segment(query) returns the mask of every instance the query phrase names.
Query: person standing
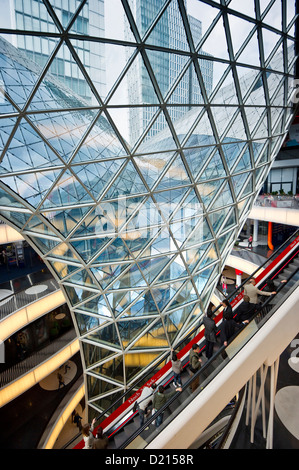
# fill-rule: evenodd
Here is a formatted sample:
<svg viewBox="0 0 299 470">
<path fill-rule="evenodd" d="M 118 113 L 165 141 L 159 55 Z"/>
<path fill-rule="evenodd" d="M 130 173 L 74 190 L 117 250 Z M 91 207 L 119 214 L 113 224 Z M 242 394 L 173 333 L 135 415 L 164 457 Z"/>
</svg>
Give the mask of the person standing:
<svg viewBox="0 0 299 470">
<path fill-rule="evenodd" d="M 250 235 L 248 241 L 248 248 L 252 248 L 252 245 L 253 239 L 252 235 Z"/>
<path fill-rule="evenodd" d="M 223 314 L 223 318 L 222 322 L 220 326 L 220 337 L 221 345 L 227 346 L 231 337 L 234 335 L 236 331 L 244 327 L 245 324 L 249 323 L 248 319 L 241 323 L 237 323 L 228 313 Z"/>
<path fill-rule="evenodd" d="M 232 308 L 228 300 L 226 299 L 224 299 L 221 303 L 221 304 L 224 308 L 223 311 L 223 315 L 226 314 L 227 316 L 230 315 L 232 319 L 233 315 L 233 313 Z"/>
<path fill-rule="evenodd" d="M 171 360 L 172 364 L 172 370 L 174 374 L 174 381 L 173 383 L 174 387 L 181 387 L 182 385 L 181 375 L 182 369 L 182 364 L 180 360 L 178 358 L 175 352 L 172 349 L 172 356 Z"/>
<path fill-rule="evenodd" d="M 96 421 L 96 419 L 94 418 L 91 425 L 88 423 L 83 425 L 81 433 L 82 431 L 83 438 L 85 445 L 84 444 L 84 449 L 92 449 L 93 447 L 94 440 L 94 436 L 92 432 L 94 430 L 94 426 Z"/>
<path fill-rule="evenodd" d="M 217 328 L 214 320 L 213 319 L 213 313 L 211 309 L 209 309 L 203 319 L 203 323 L 205 328 L 206 352 L 206 356 L 208 360 L 212 357 L 213 353 L 214 344 L 216 343 L 216 336 Z"/>
<path fill-rule="evenodd" d="M 258 289 L 259 288 L 255 285 L 256 283 L 255 278 L 254 280 L 253 278 L 249 280 L 249 283 L 245 284 L 244 289 L 244 295 L 248 296 L 250 300 L 250 303 L 257 305 L 259 303 L 258 296 L 258 295 L 269 296 L 276 294 L 276 291 L 270 292 L 263 291 Z"/>
<path fill-rule="evenodd" d="M 189 362 L 191 374 L 193 375 L 198 372 L 201 367 L 201 363 L 202 361 L 199 355 L 200 351 L 199 345 L 195 343 L 195 344 L 192 345 L 189 356 Z M 192 382 L 190 387 L 193 393 L 196 390 L 199 385 L 199 376 L 197 376 Z"/>
<path fill-rule="evenodd" d="M 106 449 L 108 446 L 108 441 L 109 443 L 107 436 L 103 434 L 103 430 L 102 427 L 98 427 L 97 432 L 95 438 L 93 442 L 92 449 Z"/>
<path fill-rule="evenodd" d="M 174 391 L 167 394 L 164 393 L 164 388 L 161 384 L 158 389 L 157 393 L 155 393 L 153 401 L 153 409 L 157 411 L 158 410 L 162 407 L 163 407 L 167 400 L 174 396 L 177 391 L 182 391 L 182 389 L 178 388 Z M 156 427 L 158 428 L 161 424 L 163 420 L 163 412 L 158 415 L 158 416 L 155 421 Z"/>
</svg>

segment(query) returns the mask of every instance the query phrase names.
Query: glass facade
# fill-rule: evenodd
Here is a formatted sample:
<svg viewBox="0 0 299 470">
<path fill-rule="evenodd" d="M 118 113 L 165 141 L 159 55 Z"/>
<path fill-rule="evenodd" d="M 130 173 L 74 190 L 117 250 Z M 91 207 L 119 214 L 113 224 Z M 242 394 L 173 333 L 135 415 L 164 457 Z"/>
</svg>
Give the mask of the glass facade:
<svg viewBox="0 0 299 470">
<path fill-rule="evenodd" d="M 74 26 L 92 0 L 78 2 L 72 16 L 62 21 L 58 18 L 56 0 L 43 3 L 54 29 L 38 29 L 38 35 L 53 40 L 53 49 L 44 65 L 36 64 L 4 38 L 10 33 L 7 28 L 1 30 L 0 49 L 0 156 L 0 215 L 4 221 L 18 229 L 44 260 L 65 293 L 80 341 L 88 405 L 98 411 L 111 402 L 184 336 L 205 311 L 228 256 L 289 128 L 295 110 L 293 105 L 295 68 L 295 4 L 288 0 L 265 0 L 242 2 L 234 0 L 184 2 L 180 0 L 147 1 L 146 26 L 136 17 L 144 12 L 144 4 L 138 13 L 131 1 L 111 0 L 105 3 L 105 20 L 107 27 L 105 36 L 80 34 Z M 62 48 L 69 51 L 72 65 L 84 78 L 96 105 L 88 105 L 50 72 Z M 83 50 L 85 44 L 97 43 L 105 46 L 105 64 L 108 81 L 106 90 L 95 85 L 73 46 L 78 43 Z M 167 44 L 156 42 L 155 29 L 167 28 L 166 13 L 175 9 L 187 49 L 176 43 Z M 135 63 L 147 77 L 148 94 L 138 94 L 137 102 L 131 103 L 129 97 L 129 72 Z M 127 130 L 128 117 L 133 109 L 148 112 L 150 118 L 134 138 Z M 187 73 L 193 90 L 199 89 L 202 101 L 195 102 L 193 94 L 186 93 L 183 103 L 177 96 L 178 86 L 184 86 Z M 173 75 L 166 83 L 160 70 L 164 63 L 169 71 L 169 57 L 180 59 Z M 202 60 L 211 64 L 213 86 L 204 81 Z M 34 37 L 37 33 L 24 26 L 24 30 L 11 30 L 11 36 Z M 153 135 L 151 129 L 158 119 L 164 122 L 163 130 Z M 172 108 L 180 108 L 180 117 L 175 119 Z M 199 21 L 203 30 L 198 34 Z"/>
</svg>

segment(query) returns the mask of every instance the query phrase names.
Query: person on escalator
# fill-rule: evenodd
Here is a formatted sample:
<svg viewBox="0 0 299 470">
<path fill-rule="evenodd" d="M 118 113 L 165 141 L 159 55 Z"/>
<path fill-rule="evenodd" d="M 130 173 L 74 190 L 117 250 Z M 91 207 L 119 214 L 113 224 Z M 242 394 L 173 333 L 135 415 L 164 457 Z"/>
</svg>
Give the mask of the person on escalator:
<svg viewBox="0 0 299 470">
<path fill-rule="evenodd" d="M 137 400 L 137 408 L 139 412 L 140 426 L 140 427 L 143 426 L 145 417 L 148 413 L 147 412 L 147 408 L 151 401 L 152 403 L 154 392 L 155 394 L 157 390 L 157 386 L 154 382 L 151 386 L 146 386 L 144 387 L 140 396 Z"/>
<path fill-rule="evenodd" d="M 182 386 L 181 373 L 183 369 L 181 361 L 178 358 L 175 352 L 172 350 L 171 360 L 172 366 L 172 370 L 174 375 L 174 379 L 173 383 L 174 387 L 180 387 Z"/>
<path fill-rule="evenodd" d="M 237 323 L 231 316 L 231 315 L 226 312 L 225 312 L 223 316 L 223 319 L 220 326 L 220 338 L 221 346 L 224 345 L 225 347 L 228 345 L 229 341 L 237 331 L 245 326 L 245 324 L 249 323 L 249 320 L 245 320 L 241 323 Z"/>
<path fill-rule="evenodd" d="M 246 320 L 250 320 L 250 319 L 253 315 L 255 313 L 256 305 L 250 302 L 250 299 L 248 295 L 244 295 L 243 300 L 243 301 L 239 307 L 235 310 L 235 314 L 234 318 L 237 323 L 241 323 Z"/>
<path fill-rule="evenodd" d="M 201 367 L 202 360 L 201 359 L 199 353 L 200 353 L 200 349 L 199 345 L 195 343 L 195 344 L 192 345 L 189 356 L 189 365 L 190 375 L 193 375 L 198 372 L 198 371 Z M 190 386 L 190 387 L 193 393 L 196 390 L 199 385 L 199 376 L 197 376 L 192 382 Z"/>
<path fill-rule="evenodd" d="M 157 393 L 155 393 L 153 401 L 153 408 L 154 412 L 155 412 L 164 406 L 164 405 L 172 396 L 176 394 L 177 391 L 181 392 L 183 388 L 179 387 L 174 391 L 166 394 L 164 392 L 164 388 L 161 384 L 158 389 Z M 163 412 L 158 415 L 158 416 L 155 421 L 155 424 L 157 428 L 160 426 L 163 420 Z"/>
<path fill-rule="evenodd" d="M 205 329 L 206 350 L 205 355 L 206 353 L 206 358 L 209 359 L 212 357 L 213 353 L 214 344 L 216 343 L 216 336 L 217 328 L 214 320 L 213 319 L 213 311 L 209 308 L 205 317 L 204 315 L 203 322 Z"/>
<path fill-rule="evenodd" d="M 269 292 L 265 291 L 259 290 L 257 286 L 256 285 L 255 286 L 256 282 L 253 278 L 249 280 L 249 283 L 245 284 L 244 289 L 244 295 L 248 296 L 250 300 L 250 303 L 252 303 L 256 305 L 259 303 L 258 296 L 259 295 L 268 296 L 275 295 L 276 291 Z"/>
</svg>

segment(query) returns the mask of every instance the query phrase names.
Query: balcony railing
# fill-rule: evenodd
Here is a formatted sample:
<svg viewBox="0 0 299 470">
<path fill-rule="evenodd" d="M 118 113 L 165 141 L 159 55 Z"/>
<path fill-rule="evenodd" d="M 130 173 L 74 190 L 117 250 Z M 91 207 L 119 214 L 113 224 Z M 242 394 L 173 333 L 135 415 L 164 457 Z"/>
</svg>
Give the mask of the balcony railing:
<svg viewBox="0 0 299 470">
<path fill-rule="evenodd" d="M 299 209 L 299 195 L 292 196 L 284 195 L 260 195 L 256 200 L 254 205 L 257 206 L 276 208 L 297 209 Z"/>
</svg>

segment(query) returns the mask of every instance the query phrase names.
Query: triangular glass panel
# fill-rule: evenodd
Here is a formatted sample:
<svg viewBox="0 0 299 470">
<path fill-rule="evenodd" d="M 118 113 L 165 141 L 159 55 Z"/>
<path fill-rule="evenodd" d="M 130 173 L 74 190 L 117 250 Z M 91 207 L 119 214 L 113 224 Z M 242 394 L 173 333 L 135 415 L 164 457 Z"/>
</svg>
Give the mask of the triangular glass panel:
<svg viewBox="0 0 299 470">
<path fill-rule="evenodd" d="M 75 266 L 68 263 L 62 261 L 62 260 L 59 260 L 55 261 L 48 261 L 56 273 L 59 278 L 62 279 L 70 275 L 79 269 L 79 266 Z M 46 243 L 49 240 L 45 240 Z M 50 250 L 52 247 L 51 245 Z M 41 241 L 41 239 L 38 240 Z"/>
<path fill-rule="evenodd" d="M 249 41 L 246 46 L 242 51 L 243 52 L 238 53 L 236 59 L 239 63 L 243 63 L 247 65 L 251 65 L 259 67 L 261 66 L 260 62 L 259 51 L 259 47 L 257 33 L 255 32 Z"/>
<path fill-rule="evenodd" d="M 275 53 L 273 57 L 271 59 L 266 62 L 266 67 L 267 67 L 275 71 L 284 72 L 284 59 L 283 46 L 281 42 L 276 48 L 275 46 Z"/>
<path fill-rule="evenodd" d="M 122 317 L 127 316 L 133 317 L 152 316 L 157 316 L 159 313 L 156 303 L 152 294 L 150 290 L 146 290 L 148 291 L 142 293 L 138 298 L 125 313 L 122 313 Z M 134 294 L 137 296 L 137 293 Z"/>
<path fill-rule="evenodd" d="M 187 241 L 184 245 L 184 249 L 194 246 L 200 245 L 202 243 L 212 239 L 213 237 L 209 226 L 207 222 L 206 218 L 202 218 L 198 223 L 196 227 L 191 234 Z"/>
<path fill-rule="evenodd" d="M 123 270 L 124 272 L 130 265 L 128 264 L 111 264 L 107 265 L 103 265 L 98 267 L 91 268 L 91 270 L 97 280 L 103 289 L 106 289 L 110 285 L 115 284 L 109 287 L 114 289 L 121 288 L 121 283 L 115 280 L 122 274 Z"/>
<path fill-rule="evenodd" d="M 146 194 L 148 191 L 141 179 L 135 167 L 130 160 L 125 167 L 121 172 L 116 179 L 111 185 L 105 195 L 104 199 L 110 199 L 115 198 L 119 196 L 131 195 L 136 194 Z"/>
<path fill-rule="evenodd" d="M 68 236 L 71 231 L 77 226 L 79 222 L 92 207 L 79 207 L 77 208 L 72 208 L 68 209 L 66 208 L 62 210 L 53 210 L 41 213 L 57 230 L 59 230 L 62 235 Z"/>
<path fill-rule="evenodd" d="M 214 21 L 213 27 L 210 31 L 209 34 L 201 45 L 205 52 L 210 54 L 216 58 L 220 58 L 225 60 L 229 60 L 228 49 L 227 43 L 226 36 L 223 25 L 223 19 L 221 15 L 216 24 Z"/>
<path fill-rule="evenodd" d="M 177 79 L 179 75 L 179 71 L 184 67 L 188 60 L 187 56 L 178 54 L 160 51 L 151 50 L 147 50 L 147 55 L 149 59 L 152 68 L 161 94 L 164 100 Z M 178 68 L 173 66 L 178 63 Z M 168 73 L 165 71 L 168 70 Z M 170 73 L 172 69 L 172 73 Z"/>
<path fill-rule="evenodd" d="M 191 302 L 199 299 L 198 298 L 197 292 L 192 281 L 188 279 L 184 284 L 182 288 L 175 297 L 172 301 L 171 304 L 167 306 L 167 310 L 171 310 L 175 308 Z"/>
<path fill-rule="evenodd" d="M 168 106 L 167 110 L 172 120 L 172 123 L 177 137 L 180 142 L 183 142 L 186 138 L 187 134 L 188 136 L 198 116 L 198 114 L 201 110 L 196 109 L 196 113 L 192 111 L 191 107 L 183 106 L 179 107 L 173 106 Z"/>
<path fill-rule="evenodd" d="M 182 329 L 188 320 L 190 313 L 194 307 L 193 305 L 190 305 L 177 309 L 173 312 L 169 313 L 163 317 L 165 328 L 171 344 L 172 344 L 175 339 Z"/>
<path fill-rule="evenodd" d="M 134 264 L 128 269 L 118 278 L 116 282 L 109 287 L 111 289 L 128 289 L 144 287 L 146 286 L 146 282 L 142 275 L 142 274 L 138 266 L 139 265 Z"/>
<path fill-rule="evenodd" d="M 241 173 L 241 174 L 234 176 L 231 177 L 232 182 L 234 190 L 236 197 L 238 197 L 240 192 L 244 186 L 246 180 L 247 180 L 249 173 Z"/>
<path fill-rule="evenodd" d="M 135 303 L 139 303 L 142 298 L 142 292 L 138 291 L 130 290 L 129 290 L 119 292 L 115 291 L 107 291 L 105 295 L 106 298 L 115 317 L 124 316 L 130 316 L 135 314 L 138 315 L 139 307 L 135 308 Z"/>
<path fill-rule="evenodd" d="M 162 356 L 161 349 L 157 353 L 153 348 L 151 352 L 145 351 L 147 352 L 142 352 L 142 348 L 138 348 L 138 349 L 134 354 L 134 350 L 125 354 L 125 369 L 127 384 L 129 380 L 132 382 L 137 378 L 140 373 L 143 373 L 143 369 L 149 367 L 154 367 L 154 364 L 156 364 Z M 169 344 L 168 347 L 163 349 L 163 358 L 166 350 L 169 350 Z M 122 398 L 123 392 L 121 396 Z"/>
<path fill-rule="evenodd" d="M 104 191 L 104 190 L 109 184 L 110 180 L 112 180 L 119 170 L 125 161 L 124 159 L 116 159 L 114 160 L 107 160 L 94 163 L 90 163 L 83 165 L 77 165 L 72 167 L 75 172 L 77 177 L 83 184 L 91 194 L 94 199 L 98 199 Z"/>
<path fill-rule="evenodd" d="M 96 123 L 84 138 L 72 159 L 72 164 L 91 161 L 97 161 L 106 158 L 115 159 L 120 156 L 126 155 L 126 152 L 122 144 L 118 139 L 115 132 L 105 115 L 101 114 Z"/>
<path fill-rule="evenodd" d="M 98 289 L 98 285 L 95 283 L 94 279 L 88 270 L 84 269 L 83 270 L 77 271 L 72 275 L 68 277 L 67 281 L 65 282 L 69 283 L 82 286 L 91 287 L 95 289 Z"/>
<path fill-rule="evenodd" d="M 92 258 L 111 240 L 107 237 L 103 238 L 95 237 L 94 238 L 78 240 L 70 241 L 70 244 L 77 252 L 85 262 L 89 262 L 91 258 Z"/>
<path fill-rule="evenodd" d="M 254 23 L 252 23 L 246 20 L 234 15 L 228 14 L 228 19 L 232 44 L 235 57 L 236 55 L 254 27 Z M 248 1 L 251 2 L 251 6 L 253 6 L 253 0 Z"/>
<path fill-rule="evenodd" d="M 170 226 L 170 230 L 173 238 L 179 247 L 183 244 L 193 230 L 196 225 L 198 221 L 198 217 L 197 216 L 185 220 L 184 219 L 183 224 L 181 220 L 177 221 L 171 222 Z M 175 251 L 175 244 L 172 249 L 172 251 Z"/>
<path fill-rule="evenodd" d="M 172 189 L 165 191 L 154 193 L 154 197 L 162 214 L 164 219 L 168 221 L 178 209 L 182 200 L 188 193 L 188 189 L 184 188 L 172 188 Z"/>
<path fill-rule="evenodd" d="M 151 346 L 150 345 L 147 331 L 145 331 L 151 324 L 156 322 L 152 318 L 142 319 L 136 319 L 135 317 L 134 321 L 123 319 L 119 319 L 117 322 L 117 327 L 119 331 L 120 336 L 122 340 L 122 344 L 124 349 L 128 348 L 131 343 L 134 342 L 135 338 L 136 338 L 142 334 L 142 339 L 147 348 Z M 152 337 L 152 342 L 154 339 Z"/>
<path fill-rule="evenodd" d="M 201 199 L 206 208 L 208 208 L 212 202 L 221 185 L 223 182 L 222 178 L 221 180 L 210 181 L 196 185 L 197 188 Z"/>
<path fill-rule="evenodd" d="M 74 314 L 76 319 L 76 323 L 80 333 L 80 335 L 83 335 L 102 326 L 107 321 L 103 319 L 102 318 L 84 314 L 80 312 L 75 311 Z M 99 348 L 93 348 L 93 351 L 95 351 Z M 88 360 L 88 365 L 92 365 L 92 361 L 91 364 Z M 91 358 L 87 356 L 87 360 Z M 84 341 L 82 344 L 85 345 Z M 85 358 L 86 360 L 86 355 Z"/>
<path fill-rule="evenodd" d="M 22 228 L 27 231 L 34 232 L 41 234 L 48 235 L 53 235 L 53 228 L 50 227 L 43 223 L 44 219 L 42 217 L 40 218 L 36 216 L 33 216 L 26 224 L 26 226 Z"/>
<path fill-rule="evenodd" d="M 82 346 L 84 353 L 84 359 L 86 363 L 87 368 L 91 367 L 95 364 L 100 363 L 106 361 L 110 359 L 117 354 L 113 351 L 106 348 L 102 348 L 99 346 L 95 347 L 89 343 L 82 341 Z M 88 331 L 96 327 L 96 323 L 98 322 L 98 326 L 102 326 L 106 320 L 100 319 L 102 318 L 89 317 L 80 313 L 75 311 L 76 320 L 80 331 L 82 335 Z"/>
<path fill-rule="evenodd" d="M 90 117 L 87 113 L 76 111 L 63 111 L 65 112 L 33 115 L 35 114 L 30 114 L 30 119 L 44 137 L 49 143 L 63 159 L 65 161 L 69 160 L 72 154 L 87 131 L 91 123 Z"/>
<path fill-rule="evenodd" d="M 209 281 L 211 276 L 211 274 L 214 268 L 213 267 L 208 269 L 207 269 L 194 276 L 193 277 L 194 282 L 197 290 L 200 296 L 203 292 L 205 287 Z"/>
<path fill-rule="evenodd" d="M 185 219 L 193 217 L 198 217 L 202 215 L 203 211 L 202 203 L 201 202 L 198 197 L 198 195 L 194 190 L 190 190 L 189 194 L 184 199 L 184 201 L 182 201 L 180 206 L 177 206 L 177 209 L 173 217 L 172 216 L 172 221 L 177 220 L 183 221 L 183 219 Z"/>
<path fill-rule="evenodd" d="M 218 178 L 220 178 L 226 176 L 226 171 L 223 165 L 223 163 L 220 155 L 218 149 L 213 155 L 208 164 L 196 179 L 200 182 L 207 180 Z"/>
<path fill-rule="evenodd" d="M 54 248 L 53 248 L 50 254 L 49 253 L 49 257 L 56 258 L 68 261 L 73 261 L 78 263 L 79 262 L 79 258 L 74 252 L 68 244 L 64 243 L 61 243 Z"/>
<path fill-rule="evenodd" d="M 72 306 L 74 306 L 84 301 L 88 300 L 88 298 L 93 296 L 96 294 L 93 292 L 89 291 L 89 290 L 78 287 L 72 287 L 68 285 L 64 285 L 64 289 L 70 302 Z"/>
<path fill-rule="evenodd" d="M 171 159 L 174 155 L 174 152 L 167 152 L 163 153 L 153 154 L 148 155 L 136 156 L 134 158 L 140 172 L 143 176 L 149 188 L 152 188 Z"/>
<path fill-rule="evenodd" d="M 62 162 L 46 143 L 41 138 L 26 120 L 22 120 L 15 132 L 9 144 L 9 146 L 0 165 L 0 170 L 5 172 L 26 171 L 38 168 L 44 168 L 62 165 Z M 8 136 L 4 134 L 4 139 Z"/>
<path fill-rule="evenodd" d="M 243 193 L 239 195 L 243 197 L 244 197 L 249 194 L 252 193 L 253 189 L 253 186 L 252 175 L 251 175 L 242 192 Z"/>
<path fill-rule="evenodd" d="M 55 86 L 61 90 L 67 102 L 72 106 L 69 107 L 81 106 L 86 106 L 86 103 L 91 104 L 98 105 L 99 103 L 97 98 L 87 79 L 83 74 L 77 62 L 74 57 L 73 52 L 68 46 L 65 41 L 60 47 L 55 56 L 42 82 L 46 86 L 53 85 L 53 80 Z M 69 87 L 57 83 L 54 77 L 63 78 L 62 82 L 69 84 Z M 72 89 L 72 93 L 69 93 L 68 87 Z M 83 47 L 80 54 L 84 53 Z M 63 56 L 63 62 L 61 59 Z"/>
<path fill-rule="evenodd" d="M 195 70 L 193 61 L 187 69 L 167 100 L 167 104 L 176 105 L 186 105 L 178 109 L 176 113 L 171 114 L 171 107 L 168 108 L 168 111 L 173 121 L 181 117 L 193 108 L 192 104 L 193 105 L 203 104 L 203 98 L 200 86 Z M 209 89 L 210 76 L 203 75 L 204 81 L 206 81 L 205 85 Z M 179 114 L 179 109 L 182 111 Z"/>
<path fill-rule="evenodd" d="M 233 203 L 233 200 L 229 184 L 230 183 L 226 182 L 217 193 L 216 199 L 214 200 L 212 204 L 209 208 L 209 210 L 213 210 L 217 208 L 225 206 Z"/>
<path fill-rule="evenodd" d="M 217 233 L 219 230 L 224 221 L 230 210 L 229 206 L 228 208 L 224 208 L 220 211 L 212 212 L 214 213 L 209 213 L 209 219 L 212 226 L 214 232 Z"/>
<path fill-rule="evenodd" d="M 160 278 L 156 279 L 154 284 L 158 282 L 170 282 L 175 280 L 181 278 L 188 276 L 189 274 L 186 269 L 186 267 L 180 255 L 176 256 L 173 256 L 171 262 L 159 277 Z"/>
<path fill-rule="evenodd" d="M 1 154 L 12 132 L 17 121 L 16 117 L 12 118 L 4 118 L 0 119 L 0 144 Z"/>
<path fill-rule="evenodd" d="M 263 22 L 267 24 L 276 29 L 281 30 L 282 26 L 282 2 L 279 0 L 275 0 L 268 12 L 263 18 Z M 268 4 L 270 3 L 269 1 Z"/>
<path fill-rule="evenodd" d="M 1 219 L 2 221 L 6 221 L 14 224 L 14 225 L 20 229 L 25 225 L 28 219 L 29 218 L 30 218 L 32 214 L 30 213 L 19 212 L 12 210 L 0 210 Z M 3 197 L 0 197 L 0 207 L 4 201 L 5 202 L 5 204 L 6 206 L 9 200 L 7 197 L 3 202 Z M 7 201 L 6 203 L 5 200 Z"/>
<path fill-rule="evenodd" d="M 208 147 L 203 147 L 195 148 L 190 150 L 185 148 L 184 152 L 185 160 L 187 161 L 190 171 L 190 173 L 193 177 L 195 181 L 199 172 L 205 164 L 206 162 L 209 158 L 213 150 L 213 149 L 212 145 Z"/>
<path fill-rule="evenodd" d="M 136 333 L 134 334 L 133 341 L 131 341 L 131 338 L 126 335 L 129 340 L 129 344 L 130 350 L 135 351 L 141 349 L 146 349 L 153 348 L 151 349 L 165 348 L 169 347 L 169 344 L 167 338 L 162 320 L 152 322 L 152 326 L 136 341 L 132 344 L 135 338 L 141 334 L 142 328 L 142 323 L 144 324 L 146 323 L 143 319 L 143 323 L 141 320 L 139 325 L 136 325 Z M 127 340 L 122 344 L 127 344 Z M 138 321 L 134 320 L 134 324 Z M 149 318 L 146 322 L 149 323 Z M 127 326 L 123 324 L 124 328 Z M 132 325 L 130 329 L 132 332 Z"/>
<path fill-rule="evenodd" d="M 245 146 L 245 142 L 234 142 L 236 143 L 227 144 L 223 144 L 221 148 L 224 154 L 224 157 L 229 170 L 231 170 L 235 163 L 238 159 Z"/>
<path fill-rule="evenodd" d="M 93 260 L 92 265 L 96 265 L 99 263 L 108 263 L 124 261 L 133 259 L 129 250 L 121 236 L 119 236 L 111 243 Z M 103 247 L 109 240 L 107 237 L 105 240 L 103 238 Z M 94 253 L 98 252 L 101 245 L 97 242 L 97 249 Z"/>
<path fill-rule="evenodd" d="M 112 346 L 118 348 L 120 347 L 120 344 L 118 332 L 116 327 L 115 324 L 111 324 L 106 327 L 104 327 L 94 332 L 92 332 L 85 337 L 86 340 L 90 340 L 99 344 L 102 345 Z"/>
<path fill-rule="evenodd" d="M 155 153 L 163 151 L 169 151 L 177 149 L 177 145 L 174 140 L 173 135 L 169 127 L 163 111 L 161 111 L 155 118 L 144 137 L 138 145 L 135 151 L 139 153 L 149 154 L 150 152 Z"/>
<path fill-rule="evenodd" d="M 192 272 L 206 253 L 210 246 L 210 243 L 209 243 L 201 245 L 199 248 L 191 248 L 182 252 L 182 255 L 187 265 L 190 272 Z"/>
<path fill-rule="evenodd" d="M 156 287 L 152 287 L 151 291 L 156 303 L 157 303 L 159 310 L 162 312 L 168 304 L 182 287 L 186 281 L 182 280 L 177 280 L 175 281 L 170 283 L 164 284 L 158 284 L 158 282 Z"/>
<path fill-rule="evenodd" d="M 112 96 L 109 100 L 109 105 L 134 105 L 138 106 L 147 104 L 148 105 L 158 105 L 159 101 L 147 69 L 145 66 L 142 55 L 138 53 L 127 71 L 125 76 L 117 86 L 116 92 L 115 90 Z M 112 50 L 110 55 L 114 65 L 116 59 L 116 51 Z M 115 65 L 109 67 L 109 60 L 106 66 L 107 70 L 115 70 Z M 113 85 L 121 71 L 120 68 L 118 75 L 111 82 L 111 86 Z M 129 50 L 131 55 L 132 48 L 130 46 Z M 114 46 L 114 49 L 121 47 L 119 46 Z M 129 57 L 128 52 L 125 55 Z"/>
<path fill-rule="evenodd" d="M 251 168 L 251 158 L 249 148 L 247 145 L 244 152 L 243 152 L 241 157 L 238 163 L 234 169 L 233 172 L 239 172 L 245 170 L 247 170 Z"/>
<path fill-rule="evenodd" d="M 38 206 L 45 195 L 61 172 L 57 170 L 58 171 L 49 171 L 30 173 L 25 173 L 25 174 L 12 177 L 2 177 L 2 181 L 21 197 L 28 203 L 34 207 L 38 207 Z"/>
<path fill-rule="evenodd" d="M 157 190 L 168 189 L 181 186 L 191 184 L 190 179 L 186 171 L 186 169 L 180 155 L 178 155 L 164 175 L 155 189 Z"/>
<path fill-rule="evenodd" d="M 234 104 L 234 105 L 238 104 L 238 98 L 235 87 L 234 82 L 234 80 L 231 69 L 226 76 L 220 87 L 216 93 L 211 100 L 212 105 L 213 104 L 218 104 L 229 105 Z"/>
<path fill-rule="evenodd" d="M 229 4 L 229 8 L 255 19 L 255 9 L 254 0 L 248 0 L 245 2 L 241 2 L 238 0 L 232 0 Z"/>
<path fill-rule="evenodd" d="M 109 308 L 106 299 L 101 295 L 97 296 L 92 299 L 87 301 L 80 305 L 80 311 L 87 313 L 89 312 L 93 314 L 99 315 L 106 318 L 111 318 L 112 316 L 111 312 Z M 79 307 L 78 310 L 79 312 Z"/>
<path fill-rule="evenodd" d="M 45 199 L 43 205 L 44 209 L 53 207 L 58 206 L 65 206 L 83 204 L 94 202 L 94 199 L 88 194 L 86 190 L 71 171 L 66 170 L 57 182 L 55 186 Z"/>
<path fill-rule="evenodd" d="M 241 97 L 243 102 L 247 102 L 246 98 L 248 94 L 252 93 L 251 100 L 254 101 L 254 97 L 257 96 L 255 92 L 259 89 L 260 93 L 258 94 L 263 96 L 263 101 L 265 101 L 263 90 L 263 82 L 260 70 L 249 69 L 245 67 L 238 67 L 237 65 L 236 69 L 238 77 L 239 84 L 241 92 Z M 259 100 L 259 104 L 261 104 Z"/>
</svg>

